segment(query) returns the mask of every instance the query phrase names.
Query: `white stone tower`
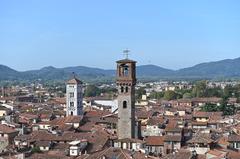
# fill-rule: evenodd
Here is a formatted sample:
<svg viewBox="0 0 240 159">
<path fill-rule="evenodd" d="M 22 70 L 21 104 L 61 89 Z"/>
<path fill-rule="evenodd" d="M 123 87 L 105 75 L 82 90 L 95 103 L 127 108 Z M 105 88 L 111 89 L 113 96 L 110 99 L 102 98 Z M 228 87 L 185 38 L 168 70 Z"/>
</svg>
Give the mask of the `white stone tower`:
<svg viewBox="0 0 240 159">
<path fill-rule="evenodd" d="M 118 63 L 117 64 L 117 77 L 118 97 L 118 139 L 126 139 L 126 138 L 130 139 L 135 137 L 135 95 L 136 75 L 136 62 L 128 59 L 128 58 L 116 62 Z"/>
<path fill-rule="evenodd" d="M 83 83 L 78 79 L 77 79 L 74 74 L 74 77 L 68 81 L 67 80 L 66 91 L 66 104 L 67 108 L 66 112 L 66 116 L 74 116 L 83 115 L 83 103 L 82 105 L 83 97 L 83 90 L 82 85 Z"/>
</svg>

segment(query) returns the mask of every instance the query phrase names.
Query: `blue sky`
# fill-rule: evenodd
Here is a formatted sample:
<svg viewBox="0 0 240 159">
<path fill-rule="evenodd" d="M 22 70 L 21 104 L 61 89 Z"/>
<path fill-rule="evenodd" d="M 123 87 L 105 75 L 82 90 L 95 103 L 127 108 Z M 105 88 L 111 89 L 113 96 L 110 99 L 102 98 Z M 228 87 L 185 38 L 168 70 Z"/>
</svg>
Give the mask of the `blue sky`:
<svg viewBox="0 0 240 159">
<path fill-rule="evenodd" d="M 234 0 L 153 0 L 149 1 L 139 0 L 123 0 L 119 1 L 107 0 L 26 0 L 0 0 L 0 63 L 11 67 L 18 70 L 23 70 L 38 69 L 45 66 L 53 66 L 57 67 L 76 66 L 82 65 L 87 66 L 105 68 L 114 68 L 116 60 L 123 58 L 122 50 L 126 48 L 131 49 L 130 58 L 137 60 L 139 65 L 148 64 L 155 64 L 166 68 L 177 69 L 194 65 L 201 62 L 221 60 L 227 58 L 233 58 L 240 57 L 240 0 Z"/>
</svg>

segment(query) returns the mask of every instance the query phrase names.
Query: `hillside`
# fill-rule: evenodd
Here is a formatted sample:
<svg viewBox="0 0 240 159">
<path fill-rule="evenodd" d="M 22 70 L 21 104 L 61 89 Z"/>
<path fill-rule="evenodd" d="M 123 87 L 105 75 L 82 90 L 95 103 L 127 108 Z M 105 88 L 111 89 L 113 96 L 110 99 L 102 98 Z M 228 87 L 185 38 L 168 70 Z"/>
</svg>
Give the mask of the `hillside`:
<svg viewBox="0 0 240 159">
<path fill-rule="evenodd" d="M 166 78 L 170 79 L 183 78 L 236 78 L 240 77 L 240 57 L 235 59 L 229 59 L 213 62 L 203 63 L 196 65 L 192 67 L 182 69 L 174 71 L 174 70 L 164 68 L 154 65 L 147 65 L 137 66 L 137 74 L 138 78 L 151 79 L 160 79 Z M 82 66 L 70 67 L 61 68 L 57 68 L 50 66 L 37 70 L 33 70 L 22 72 L 20 72 L 3 65 L 0 65 L 0 80 L 34 80 L 38 79 L 47 80 L 66 80 L 71 76 L 73 72 L 77 75 L 82 79 L 87 81 L 106 80 L 112 80 L 115 76 L 115 70 L 107 70 L 98 68 L 94 68 Z"/>
</svg>

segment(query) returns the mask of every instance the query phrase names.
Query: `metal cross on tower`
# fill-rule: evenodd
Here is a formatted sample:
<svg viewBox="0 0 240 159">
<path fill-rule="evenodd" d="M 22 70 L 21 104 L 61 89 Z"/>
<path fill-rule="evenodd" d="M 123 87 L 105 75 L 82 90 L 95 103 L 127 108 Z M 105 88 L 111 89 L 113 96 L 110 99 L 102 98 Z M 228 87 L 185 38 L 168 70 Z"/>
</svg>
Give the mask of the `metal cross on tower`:
<svg viewBox="0 0 240 159">
<path fill-rule="evenodd" d="M 123 51 L 123 53 L 127 60 L 129 55 L 130 50 L 127 49 Z"/>
</svg>

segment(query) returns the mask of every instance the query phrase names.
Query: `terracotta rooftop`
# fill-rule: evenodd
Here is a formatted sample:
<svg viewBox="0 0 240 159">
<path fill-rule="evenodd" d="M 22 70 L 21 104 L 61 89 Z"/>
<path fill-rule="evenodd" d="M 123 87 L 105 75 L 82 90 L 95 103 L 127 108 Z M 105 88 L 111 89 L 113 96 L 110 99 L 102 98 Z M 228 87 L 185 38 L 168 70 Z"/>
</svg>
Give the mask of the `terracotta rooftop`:
<svg viewBox="0 0 240 159">
<path fill-rule="evenodd" d="M 164 136 L 150 136 L 145 139 L 146 143 L 146 145 L 155 146 L 164 145 Z"/>
<path fill-rule="evenodd" d="M 115 158 L 120 159 L 132 159 L 130 158 L 139 159 L 146 159 L 151 158 L 153 157 L 149 157 L 144 154 L 145 153 L 136 152 L 125 150 L 119 149 L 121 148 L 117 148 L 109 147 L 111 148 L 107 148 L 102 151 L 95 153 L 87 157 L 84 158 L 87 159 L 98 159 L 102 158 L 111 159 Z M 83 159 L 79 157 L 78 157 L 77 159 Z"/>
<path fill-rule="evenodd" d="M 228 155 L 227 156 L 228 159 L 239 159 L 240 153 L 240 152 L 233 151 L 229 151 Z"/>
<path fill-rule="evenodd" d="M 207 154 L 211 154 L 212 156 L 216 156 L 216 158 L 225 158 L 227 152 L 220 151 L 215 149 L 208 151 Z"/>
<path fill-rule="evenodd" d="M 82 121 L 83 117 L 84 116 L 67 116 L 69 117 L 65 117 L 65 123 L 80 123 Z"/>
<path fill-rule="evenodd" d="M 147 123 L 149 125 L 154 125 L 163 124 L 165 120 L 163 117 L 153 117 L 149 119 Z"/>
<path fill-rule="evenodd" d="M 170 154 L 162 158 L 163 159 L 191 159 L 193 156 L 192 152 L 187 150 L 182 150 L 178 151 L 178 152 L 174 154 Z"/>
<path fill-rule="evenodd" d="M 46 158 L 51 159 L 49 158 L 54 159 L 61 159 L 59 158 L 64 159 L 71 159 L 71 157 L 68 157 L 64 154 L 55 153 L 55 151 L 52 155 L 49 151 L 49 153 L 43 153 L 39 154 L 41 153 L 36 153 L 30 156 L 29 159 L 48 159 Z"/>
<path fill-rule="evenodd" d="M 67 116 L 69 117 L 60 118 L 56 118 L 50 121 L 45 121 L 37 123 L 36 125 L 44 125 L 59 126 L 63 126 L 68 123 L 80 123 L 82 121 L 83 117 L 84 116 Z"/>
<path fill-rule="evenodd" d="M 175 135 L 165 135 L 164 141 L 172 141 L 181 142 L 182 141 L 182 137 L 179 135 L 173 136 Z"/>
<path fill-rule="evenodd" d="M 35 144 L 36 146 L 41 147 L 50 147 L 51 143 L 50 141 L 37 141 Z"/>
<path fill-rule="evenodd" d="M 240 136 L 238 135 L 231 135 L 228 137 L 228 141 L 231 142 L 239 142 L 240 140 Z"/>
<path fill-rule="evenodd" d="M 214 97 L 210 97 L 208 98 L 193 98 L 192 101 L 193 102 L 209 103 L 217 103 L 222 101 L 222 98 Z"/>
<path fill-rule="evenodd" d="M 75 77 L 73 78 L 68 81 L 67 80 L 67 84 L 82 84 L 84 83 Z"/>
<path fill-rule="evenodd" d="M 8 134 L 14 133 L 19 132 L 14 129 L 5 125 L 1 124 L 0 125 L 0 133 L 7 134 Z"/>
<path fill-rule="evenodd" d="M 213 142 L 213 141 L 210 136 L 209 134 L 205 134 L 200 133 L 196 134 L 196 135 L 192 137 L 193 138 L 186 143 L 190 143 L 195 144 L 198 143 L 199 144 L 200 143 L 204 143 L 209 144 Z"/>
<path fill-rule="evenodd" d="M 193 113 L 193 116 L 196 117 L 204 117 L 209 118 L 210 117 L 210 113 L 209 112 L 197 111 Z"/>
<path fill-rule="evenodd" d="M 218 144 L 223 145 L 229 146 L 227 145 L 229 145 L 228 138 L 224 136 L 220 138 L 218 142 Z"/>
<path fill-rule="evenodd" d="M 117 141 L 124 143 L 144 143 L 146 142 L 139 139 L 137 139 L 131 138 L 133 139 L 126 138 L 124 139 L 118 139 Z"/>
</svg>

